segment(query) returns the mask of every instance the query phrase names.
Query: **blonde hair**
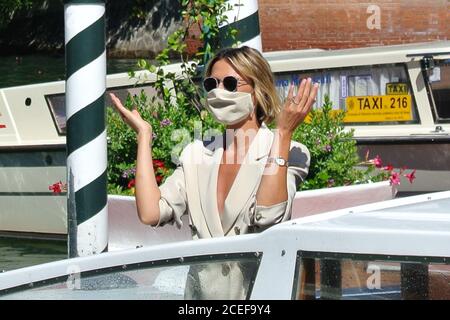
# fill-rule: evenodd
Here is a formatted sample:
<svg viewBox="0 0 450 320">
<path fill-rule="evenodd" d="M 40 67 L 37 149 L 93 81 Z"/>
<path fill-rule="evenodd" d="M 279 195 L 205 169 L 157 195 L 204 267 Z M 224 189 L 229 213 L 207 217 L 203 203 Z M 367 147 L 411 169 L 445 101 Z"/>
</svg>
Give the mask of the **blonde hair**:
<svg viewBox="0 0 450 320">
<path fill-rule="evenodd" d="M 256 100 L 256 114 L 259 121 L 269 124 L 273 121 L 281 110 L 281 102 L 276 90 L 273 74 L 268 63 L 261 53 L 255 49 L 246 46 L 236 48 L 229 48 L 219 51 L 210 61 L 206 69 L 205 76 L 210 77 L 214 65 L 218 60 L 226 59 L 243 78 L 253 86 Z"/>
</svg>

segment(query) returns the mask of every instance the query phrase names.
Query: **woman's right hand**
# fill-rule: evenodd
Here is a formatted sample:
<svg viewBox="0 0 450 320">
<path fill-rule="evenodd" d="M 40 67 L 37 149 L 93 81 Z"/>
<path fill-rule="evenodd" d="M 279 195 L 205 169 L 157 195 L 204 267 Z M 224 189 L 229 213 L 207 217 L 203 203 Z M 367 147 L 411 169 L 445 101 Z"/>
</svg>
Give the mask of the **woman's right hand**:
<svg viewBox="0 0 450 320">
<path fill-rule="evenodd" d="M 150 135 L 150 139 L 152 135 L 152 128 L 150 124 L 142 118 L 136 108 L 131 111 L 124 107 L 119 98 L 113 93 L 109 93 L 111 99 L 115 108 L 123 120 L 138 134 Z"/>
</svg>

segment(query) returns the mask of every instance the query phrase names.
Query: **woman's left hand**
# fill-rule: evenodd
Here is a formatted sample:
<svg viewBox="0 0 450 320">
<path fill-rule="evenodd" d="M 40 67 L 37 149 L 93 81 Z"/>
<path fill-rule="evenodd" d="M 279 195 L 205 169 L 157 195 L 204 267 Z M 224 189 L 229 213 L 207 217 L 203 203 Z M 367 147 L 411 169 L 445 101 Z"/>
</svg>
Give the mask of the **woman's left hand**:
<svg viewBox="0 0 450 320">
<path fill-rule="evenodd" d="M 298 125 L 302 123 L 309 112 L 316 99 L 319 85 L 317 83 L 313 84 L 311 78 L 302 80 L 298 90 L 298 93 L 295 97 L 293 94 L 294 90 L 294 86 L 292 83 L 289 89 L 288 96 L 283 108 L 277 118 L 277 129 L 281 132 L 290 135 L 294 132 Z"/>
</svg>

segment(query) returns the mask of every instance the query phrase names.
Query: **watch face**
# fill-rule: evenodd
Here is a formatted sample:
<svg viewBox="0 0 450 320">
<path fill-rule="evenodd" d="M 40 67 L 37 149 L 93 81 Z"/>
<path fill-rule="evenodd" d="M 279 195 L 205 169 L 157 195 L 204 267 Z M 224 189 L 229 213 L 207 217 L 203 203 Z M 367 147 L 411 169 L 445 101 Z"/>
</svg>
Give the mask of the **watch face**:
<svg viewBox="0 0 450 320">
<path fill-rule="evenodd" d="M 285 165 L 285 160 L 281 158 L 276 158 L 275 160 L 278 165 L 283 166 Z"/>
</svg>

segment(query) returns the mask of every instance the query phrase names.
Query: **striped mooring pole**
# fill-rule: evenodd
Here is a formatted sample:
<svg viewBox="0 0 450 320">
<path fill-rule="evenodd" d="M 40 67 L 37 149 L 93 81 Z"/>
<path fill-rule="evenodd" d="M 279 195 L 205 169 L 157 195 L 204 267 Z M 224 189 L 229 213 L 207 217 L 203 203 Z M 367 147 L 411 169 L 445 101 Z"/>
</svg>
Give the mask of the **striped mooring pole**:
<svg viewBox="0 0 450 320">
<path fill-rule="evenodd" d="M 226 12 L 227 20 L 220 28 L 219 35 L 221 39 L 221 47 L 228 47 L 233 44 L 231 39 L 226 37 L 227 29 L 234 28 L 238 31 L 237 36 L 237 41 L 240 43 L 239 46 L 243 46 L 245 45 L 256 49 L 262 52 L 262 44 L 259 25 L 258 6 L 258 0 L 228 0 L 228 3 L 232 6 L 231 10 Z"/>
<path fill-rule="evenodd" d="M 85 256 L 100 253 L 107 250 L 108 237 L 107 218 L 107 149 L 105 123 L 105 105 L 104 96 L 106 88 L 105 15 L 105 2 L 98 0 L 64 0 L 65 30 L 66 82 L 67 150 L 68 222 L 68 245 L 69 257 Z"/>
</svg>

